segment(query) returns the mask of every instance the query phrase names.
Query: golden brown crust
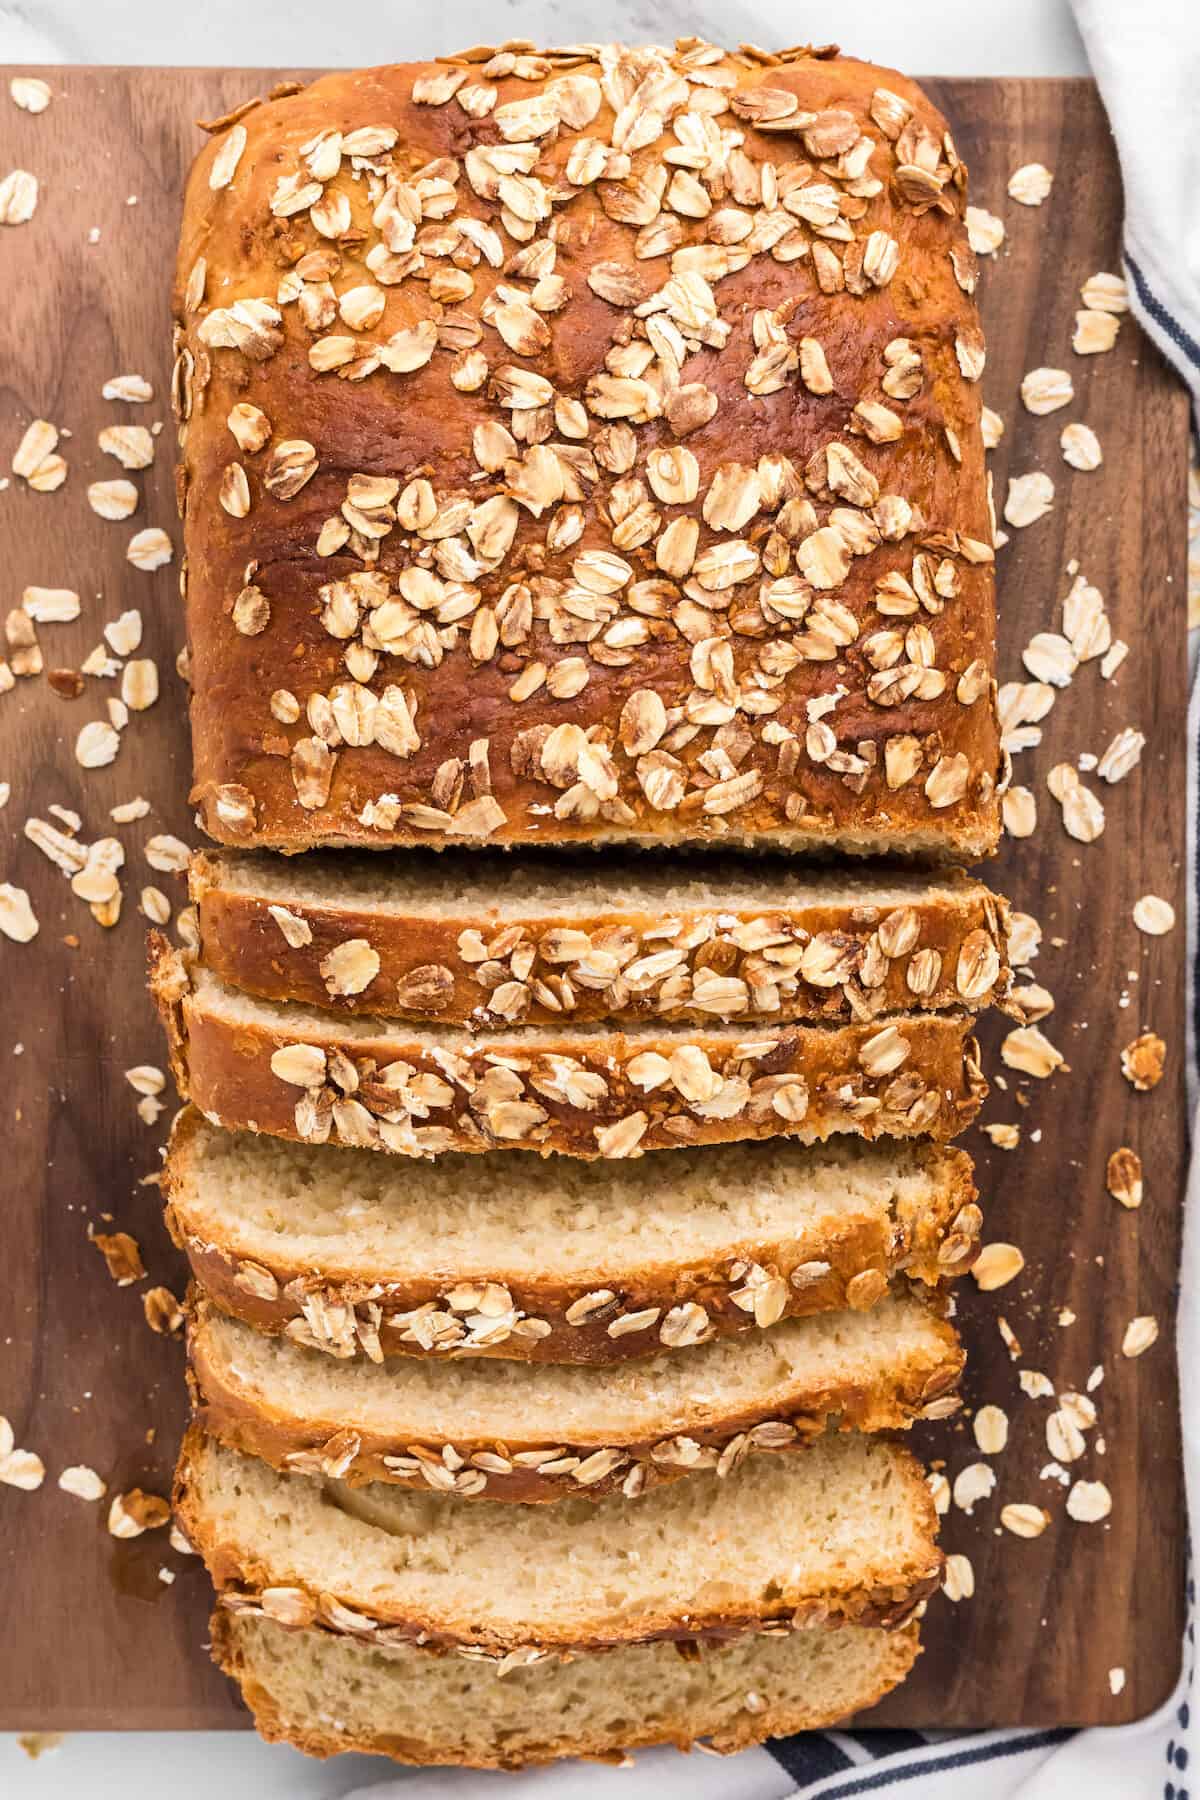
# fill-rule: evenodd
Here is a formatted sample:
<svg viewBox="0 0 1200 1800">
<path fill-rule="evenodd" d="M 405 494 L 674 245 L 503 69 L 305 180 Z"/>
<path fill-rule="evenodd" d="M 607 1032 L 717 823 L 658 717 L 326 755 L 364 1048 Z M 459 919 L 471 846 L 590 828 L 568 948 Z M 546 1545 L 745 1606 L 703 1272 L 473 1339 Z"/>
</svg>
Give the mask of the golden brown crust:
<svg viewBox="0 0 1200 1800">
<path fill-rule="evenodd" d="M 770 1738 L 838 1724 L 846 1713 L 825 1715 L 805 1700 L 744 1706 L 733 1723 L 708 1731 L 691 1723 L 645 1729 L 632 1720 L 622 1726 L 620 1741 L 606 1734 L 580 1739 L 561 1735 L 549 1740 L 514 1738 L 510 1729 L 490 1753 L 464 1759 L 457 1753 L 452 1759 L 461 1766 L 515 1770 L 569 1756 L 608 1758 L 619 1752 L 666 1742 L 687 1753 L 699 1738 L 720 1754 L 730 1754 Z M 237 1615 L 217 1606 L 209 1625 L 213 1660 L 222 1671 L 237 1682 L 260 1735 L 269 1742 L 287 1742 L 308 1755 L 322 1759 L 348 1750 L 383 1755 L 410 1765 L 436 1765 L 450 1760 L 444 1744 L 376 1730 L 359 1735 L 287 1717 L 265 1683 L 248 1670 Z M 866 1710 L 904 1679 L 920 1652 L 919 1625 L 914 1622 L 887 1635 L 888 1656 L 875 1684 L 863 1690 L 852 1703 L 855 1711 Z M 679 1653 L 694 1654 L 685 1643 Z"/>
<path fill-rule="evenodd" d="M 218 1594 L 218 1603 L 234 1611 L 260 1612 L 282 1624 L 309 1626 L 381 1644 L 416 1644 L 444 1649 L 469 1648 L 473 1654 L 497 1659 L 533 1648 L 563 1653 L 658 1641 L 722 1642 L 765 1629 L 805 1629 L 856 1624 L 892 1630 L 904 1625 L 940 1584 L 944 1558 L 936 1546 L 937 1516 L 919 1465 L 906 1451 L 895 1448 L 895 1504 L 921 1521 L 923 1543 L 909 1555 L 878 1546 L 878 1556 L 890 1564 L 888 1577 L 869 1586 L 847 1584 L 836 1576 L 797 1603 L 766 1595 L 737 1601 L 700 1597 L 682 1607 L 664 1598 L 629 1616 L 608 1609 L 591 1621 L 580 1619 L 556 1625 L 545 1619 L 527 1637 L 500 1627 L 462 1621 L 433 1611 L 416 1617 L 386 1602 L 366 1608 L 359 1597 L 343 1597 L 328 1588 L 316 1592 L 299 1576 L 250 1544 L 228 1540 L 207 1514 L 197 1487 L 195 1463 L 204 1455 L 205 1438 L 195 1422 L 186 1431 L 176 1468 L 173 1503 L 183 1533 L 203 1559 Z"/>
<path fill-rule="evenodd" d="M 1008 985 L 1006 903 L 966 879 L 934 897 L 900 905 L 773 903 L 770 872 L 763 872 L 762 902 L 756 907 L 681 903 L 667 919 L 614 904 L 582 917 L 533 906 L 516 918 L 481 897 L 475 913 L 451 919 L 342 902 L 282 901 L 289 918 L 277 921 L 273 894 L 248 892 L 225 877 L 222 857 L 201 852 L 192 858 L 189 889 L 198 910 L 201 962 L 229 984 L 268 999 L 297 1001 L 344 1011 L 488 1029 L 563 1022 L 860 1020 L 899 1011 L 989 1006 Z M 378 969 L 360 990 L 349 993 L 337 975 L 335 952 L 347 943 L 367 947 Z"/>
<path fill-rule="evenodd" d="M 265 1401 L 250 1389 L 213 1342 L 205 1302 L 197 1296 L 187 1334 L 194 1419 L 212 1438 L 287 1473 L 330 1476 L 357 1485 L 374 1480 L 498 1501 L 543 1502 L 581 1495 L 596 1499 L 619 1491 L 630 1499 L 652 1487 L 710 1467 L 724 1478 L 750 1453 L 802 1448 L 827 1429 L 879 1432 L 906 1428 L 914 1418 L 951 1410 L 965 1357 L 954 1328 L 942 1319 L 936 1326 L 937 1343 L 912 1349 L 876 1381 L 783 1380 L 767 1405 L 731 1407 L 723 1418 L 703 1424 L 685 1420 L 673 1436 L 632 1440 L 601 1435 L 510 1436 L 502 1443 L 482 1435 L 435 1442 L 397 1421 L 387 1434 L 349 1426 L 343 1419 L 293 1411 Z"/>
<path fill-rule="evenodd" d="M 984 856 L 998 841 L 991 536 L 979 425 L 982 346 L 963 220 L 966 181 L 944 121 L 913 82 L 859 62 L 792 53 L 772 66 L 699 48 L 411 66 L 336 74 L 249 112 L 202 151 L 188 184 L 176 285 L 196 803 L 212 836 L 294 850 L 320 843 L 740 842 Z"/>
<path fill-rule="evenodd" d="M 952 1138 L 975 1115 L 986 1091 L 966 1014 L 912 1015 L 884 1025 L 762 1027 L 745 1037 L 726 1028 L 643 1029 L 640 1036 L 601 1029 L 476 1037 L 448 1033 L 440 1043 L 409 1035 L 401 1024 L 375 1034 L 350 1035 L 338 1019 L 301 1011 L 290 1029 L 285 1009 L 235 1018 L 188 985 L 181 959 L 153 932 L 151 982 L 169 1038 L 171 1065 L 181 1092 L 216 1124 L 311 1142 L 333 1141 L 408 1155 L 515 1148 L 583 1157 L 636 1155 L 650 1149 L 788 1136 L 816 1142 L 842 1130 L 865 1136 Z"/>
<path fill-rule="evenodd" d="M 222 1310 L 272 1334 L 282 1333 L 335 1355 L 479 1355 L 547 1362 L 608 1363 L 773 1324 L 781 1318 L 874 1305 L 886 1292 L 889 1278 L 901 1275 L 929 1287 L 968 1271 L 978 1254 L 981 1219 L 969 1156 L 948 1147 L 920 1146 L 935 1190 L 928 1205 L 898 1199 L 890 1217 L 845 1211 L 804 1231 L 742 1240 L 717 1260 L 689 1261 L 671 1252 L 618 1280 L 601 1264 L 569 1283 L 550 1273 L 534 1278 L 499 1267 L 480 1275 L 446 1266 L 436 1281 L 397 1267 L 359 1267 L 333 1244 L 318 1266 L 292 1255 L 282 1235 L 269 1255 L 249 1256 L 230 1243 L 216 1243 L 189 1201 L 189 1161 L 201 1118 L 187 1107 L 175 1120 L 163 1179 L 168 1228 L 202 1286 Z M 502 1287 L 515 1330 L 468 1333 L 461 1320 L 472 1304 L 462 1288 Z M 626 1322 L 647 1315 L 636 1330 Z"/>
</svg>

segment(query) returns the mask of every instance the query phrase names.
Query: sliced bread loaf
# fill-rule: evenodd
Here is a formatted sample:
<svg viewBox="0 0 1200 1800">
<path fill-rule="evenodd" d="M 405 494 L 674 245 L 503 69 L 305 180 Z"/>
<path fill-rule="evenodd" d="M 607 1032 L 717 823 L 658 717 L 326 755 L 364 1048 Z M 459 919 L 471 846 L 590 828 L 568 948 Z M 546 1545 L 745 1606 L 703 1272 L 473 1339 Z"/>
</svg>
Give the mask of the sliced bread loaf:
<svg viewBox="0 0 1200 1800">
<path fill-rule="evenodd" d="M 867 1313 L 828 1313 L 786 1322 L 743 1341 L 726 1340 L 607 1368 L 469 1360 L 449 1363 L 398 1357 L 384 1363 L 340 1362 L 227 1317 L 198 1296 L 188 1334 L 195 1415 L 208 1434 L 281 1470 L 366 1482 L 376 1480 L 464 1496 L 534 1502 L 621 1491 L 628 1499 L 665 1480 L 712 1468 L 723 1479 L 752 1451 L 801 1447 L 829 1428 L 875 1431 L 903 1427 L 916 1415 L 951 1411 L 964 1357 L 954 1329 L 916 1298 L 895 1294 Z"/>
<path fill-rule="evenodd" d="M 539 1506 L 465 1505 L 457 1496 L 374 1483 L 359 1488 L 331 1478 L 281 1474 L 191 1428 L 177 1470 L 176 1505 L 184 1532 L 203 1557 L 218 1589 L 235 1607 L 248 1600 L 286 1624 L 313 1624 L 382 1641 L 468 1647 L 496 1657 L 530 1646 L 567 1650 L 662 1638 L 725 1637 L 768 1626 L 855 1622 L 890 1626 L 902 1623 L 941 1577 L 934 1507 L 919 1467 L 907 1450 L 886 1439 L 851 1433 L 818 1437 L 805 1455 L 750 1458 L 724 1480 L 709 1472 L 656 1488 L 632 1502 L 620 1495 Z"/>
<path fill-rule="evenodd" d="M 323 1758 L 347 1750 L 386 1755 L 405 1763 L 514 1768 L 567 1756 L 612 1757 L 627 1749 L 668 1742 L 686 1751 L 698 1740 L 725 1754 L 773 1736 L 832 1725 L 871 1705 L 904 1678 L 919 1652 L 916 1624 L 891 1632 L 868 1628 L 753 1635 L 727 1645 L 638 1644 L 569 1660 L 547 1658 L 499 1672 L 491 1662 L 404 1646 L 388 1647 L 309 1629 L 291 1630 L 255 1613 L 232 1614 L 219 1609 L 212 1620 L 213 1660 L 238 1682 L 261 1735 Z"/>
<path fill-rule="evenodd" d="M 315 854 L 301 859 L 215 850 L 193 856 L 190 874 L 203 964 L 231 985 L 272 1000 L 295 1000 L 345 1011 L 487 1028 L 594 1021 L 867 1019 L 891 1012 L 987 1006 L 1007 981 L 1005 907 L 981 883 L 952 872 L 801 870 L 792 862 L 683 862 L 669 867 L 619 854 L 599 871 L 594 861 L 521 859 L 448 851 L 439 859 L 403 852 L 371 856 Z"/>
<path fill-rule="evenodd" d="M 899 1272 L 928 1285 L 969 1268 L 977 1252 L 981 1220 L 966 1154 L 931 1142 L 834 1138 L 824 1145 L 750 1144 L 651 1154 L 640 1161 L 444 1156 L 429 1165 L 415 1184 L 406 1165 L 361 1150 L 300 1144 L 222 1129 L 187 1107 L 174 1123 L 164 1180 L 169 1228 L 206 1289 L 227 1312 L 335 1355 L 485 1355 L 554 1362 L 613 1362 L 811 1313 L 873 1306 Z"/>
<path fill-rule="evenodd" d="M 568 1025 L 480 1035 L 329 1012 L 247 996 L 202 967 L 193 970 L 154 933 L 152 982 L 169 1033 L 172 1063 L 181 1092 L 218 1124 L 313 1142 L 331 1141 L 414 1156 L 457 1150 L 524 1149 L 588 1157 L 636 1155 L 647 1149 L 788 1135 L 814 1142 L 836 1133 L 949 1138 L 974 1116 L 985 1090 L 966 1013 L 908 1015 L 870 1024 L 765 1026 L 749 1033 L 733 1026 L 636 1025 L 621 1033 L 598 1025 Z"/>
</svg>

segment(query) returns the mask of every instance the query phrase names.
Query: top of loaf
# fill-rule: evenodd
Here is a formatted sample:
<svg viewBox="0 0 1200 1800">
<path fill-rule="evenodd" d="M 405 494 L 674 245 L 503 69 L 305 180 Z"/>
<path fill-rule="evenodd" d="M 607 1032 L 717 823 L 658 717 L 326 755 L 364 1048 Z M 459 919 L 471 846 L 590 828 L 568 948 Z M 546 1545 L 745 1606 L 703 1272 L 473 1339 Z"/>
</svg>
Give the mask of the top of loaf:
<svg viewBox="0 0 1200 1800">
<path fill-rule="evenodd" d="M 189 182 L 176 287 L 195 785 L 203 825 L 219 840 L 301 850 L 315 844 L 688 842 L 923 853 L 964 860 L 992 851 L 997 835 L 991 530 L 979 422 L 983 347 L 963 218 L 966 174 L 943 118 L 905 77 L 819 51 L 725 53 L 691 38 L 671 48 L 586 45 L 544 54 L 516 44 L 432 63 L 332 75 L 220 121 Z"/>
</svg>

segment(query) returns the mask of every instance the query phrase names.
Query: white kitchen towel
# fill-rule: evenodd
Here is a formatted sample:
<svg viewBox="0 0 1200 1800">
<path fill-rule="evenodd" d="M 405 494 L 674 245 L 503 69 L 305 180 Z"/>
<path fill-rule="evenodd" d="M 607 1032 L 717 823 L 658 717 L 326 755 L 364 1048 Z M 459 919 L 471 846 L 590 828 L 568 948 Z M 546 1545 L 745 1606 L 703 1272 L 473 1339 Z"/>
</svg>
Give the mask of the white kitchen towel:
<svg viewBox="0 0 1200 1800">
<path fill-rule="evenodd" d="M 929 1800 L 1190 1800 L 1200 1800 L 1200 1732 L 1194 1723 L 1194 1584 L 1189 1571 L 1187 1623 L 1179 1688 L 1158 1712 L 1130 1726 L 1081 1731 L 1043 1730 L 955 1734 L 884 1731 L 806 1733 L 722 1760 L 667 1751 L 639 1752 L 631 1770 L 576 1763 L 517 1776 L 457 1771 L 404 1774 L 360 1791 L 355 1800 L 573 1800 L 779 1800 L 841 1800 L 894 1793 Z M 1200 411 L 1200 0 L 1071 0 L 1119 146 L 1126 204 L 1124 267 L 1133 309 L 1143 327 L 1187 383 Z M 1200 1163 L 1197 1155 L 1189 1175 L 1178 1334 L 1185 1460 L 1190 1507 L 1200 1502 Z M 1196 1023 L 1200 1016 L 1196 835 L 1200 758 L 1200 685 L 1193 682 L 1187 737 L 1189 908 L 1187 940 L 1191 991 L 1188 1044 L 1188 1087 L 1197 1145 L 1199 1076 Z"/>
<path fill-rule="evenodd" d="M 1196 0 L 1072 0 L 1073 9 L 1117 141 L 1125 198 L 1124 257 L 1132 307 L 1143 328 L 1188 383 L 1200 419 L 1200 132 L 1196 131 L 1200 75 L 1200 3 Z"/>
</svg>

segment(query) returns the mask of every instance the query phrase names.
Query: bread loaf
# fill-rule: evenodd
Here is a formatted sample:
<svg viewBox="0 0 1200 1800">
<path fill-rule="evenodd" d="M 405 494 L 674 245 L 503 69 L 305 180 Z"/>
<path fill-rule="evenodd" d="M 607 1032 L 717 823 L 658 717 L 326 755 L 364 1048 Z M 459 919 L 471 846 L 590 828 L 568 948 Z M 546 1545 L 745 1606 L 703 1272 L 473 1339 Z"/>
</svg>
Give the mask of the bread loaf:
<svg viewBox="0 0 1200 1800">
<path fill-rule="evenodd" d="M 978 858 L 998 841 L 992 544 L 979 419 L 984 351 L 964 222 L 966 176 L 944 118 L 905 77 L 826 52 L 731 53 L 688 39 L 672 50 L 605 46 L 537 55 L 504 51 L 330 76 L 239 113 L 198 158 L 187 189 L 174 298 L 196 799 L 206 830 L 223 842 L 298 850 L 321 844 L 733 843 Z"/>
<path fill-rule="evenodd" d="M 206 1290 L 224 1311 L 336 1357 L 405 1355 L 608 1363 L 774 1325 L 781 1318 L 876 1304 L 899 1273 L 928 1286 L 970 1268 L 978 1251 L 981 1218 L 966 1154 L 924 1141 L 833 1139 L 823 1146 L 715 1146 L 627 1160 L 437 1158 L 415 1184 L 407 1166 L 362 1150 L 300 1144 L 216 1128 L 190 1107 L 175 1122 L 164 1174 L 168 1226 Z"/>
<path fill-rule="evenodd" d="M 216 1610 L 211 1631 L 214 1661 L 238 1682 L 261 1735 L 269 1741 L 285 1741 L 318 1758 L 348 1750 L 387 1755 L 401 1762 L 512 1769 L 569 1755 L 613 1759 L 627 1749 L 664 1742 L 688 1751 L 698 1739 L 723 1754 L 771 1737 L 831 1725 L 872 1704 L 904 1678 L 919 1651 L 917 1624 L 893 1632 L 864 1628 L 752 1636 L 727 1645 L 638 1644 L 568 1661 L 545 1659 L 502 1670 L 476 1659 L 283 1627 L 267 1617 Z"/>
<path fill-rule="evenodd" d="M 662 1742 L 687 1751 L 698 1740 L 725 1754 L 771 1737 L 834 1724 L 872 1704 L 904 1677 L 919 1651 L 916 1624 L 894 1633 L 864 1628 L 755 1637 L 720 1646 L 636 1645 L 567 1662 L 544 1660 L 497 1674 L 491 1664 L 404 1647 L 387 1649 L 314 1631 L 287 1630 L 267 1618 L 216 1612 L 212 1625 L 213 1660 L 238 1681 L 261 1735 L 322 1757 L 353 1750 L 390 1756 L 399 1762 L 513 1769 L 566 1756 L 614 1757 L 625 1750 Z"/>
<path fill-rule="evenodd" d="M 190 870 L 191 897 L 198 910 L 200 960 L 226 983 L 265 998 L 482 1029 L 564 1022 L 865 1020 L 895 1011 L 987 1007 L 1007 985 L 1006 906 L 979 883 L 958 875 L 797 869 L 795 863 L 704 858 L 667 865 L 643 858 L 518 860 L 483 852 L 363 857 L 315 854 L 302 860 L 225 852 L 196 855 Z"/>
<path fill-rule="evenodd" d="M 279 1474 L 263 1462 L 205 1439 L 193 1428 L 184 1443 L 177 1476 L 176 1506 L 184 1532 L 203 1557 L 224 1604 L 263 1610 L 284 1624 L 310 1625 L 375 1641 L 464 1648 L 498 1658 L 535 1649 L 565 1651 L 668 1638 L 732 1637 L 754 1630 L 851 1623 L 897 1626 L 938 1586 L 942 1560 L 935 1544 L 936 1514 L 920 1469 L 907 1450 L 883 1438 L 854 1434 L 819 1437 L 803 1455 L 751 1457 L 724 1479 L 708 1472 L 653 1489 L 632 1501 L 618 1495 L 533 1506 L 473 1505 L 454 1495 L 374 1483 L 358 1488 L 330 1478 Z"/>
<path fill-rule="evenodd" d="M 549 1027 L 477 1035 L 259 1000 L 227 986 L 201 966 L 193 971 L 154 933 L 152 985 L 166 1025 L 178 1089 L 216 1124 L 313 1142 L 335 1142 L 412 1156 L 509 1148 L 619 1158 L 653 1149 L 782 1136 L 817 1142 L 837 1133 L 949 1139 L 974 1116 L 985 1092 L 968 1014 L 911 1015 L 854 1025 L 631 1027 L 625 1033 L 596 1025 Z"/>
<path fill-rule="evenodd" d="M 619 1492 L 632 1499 L 649 1487 L 710 1468 L 724 1479 L 752 1452 L 800 1448 L 826 1429 L 888 1430 L 953 1410 L 963 1355 L 953 1328 L 916 1299 L 898 1294 L 883 1299 L 870 1313 L 830 1313 L 784 1322 L 747 1340 L 674 1350 L 615 1370 L 542 1364 L 531 1370 L 509 1362 L 337 1361 L 284 1339 L 267 1337 L 197 1299 L 187 1335 L 196 1419 L 209 1435 L 278 1469 L 357 1482 L 380 1481 L 474 1499 L 537 1501 Z"/>
</svg>

